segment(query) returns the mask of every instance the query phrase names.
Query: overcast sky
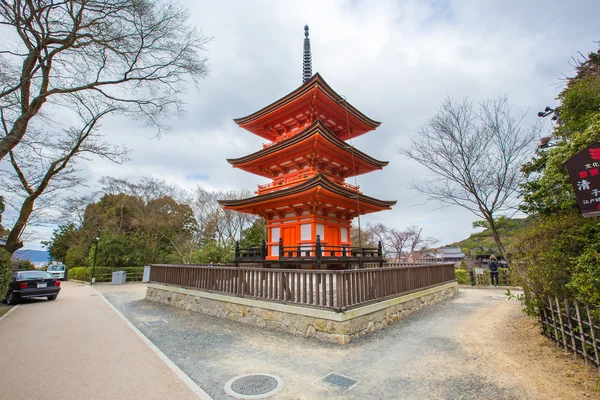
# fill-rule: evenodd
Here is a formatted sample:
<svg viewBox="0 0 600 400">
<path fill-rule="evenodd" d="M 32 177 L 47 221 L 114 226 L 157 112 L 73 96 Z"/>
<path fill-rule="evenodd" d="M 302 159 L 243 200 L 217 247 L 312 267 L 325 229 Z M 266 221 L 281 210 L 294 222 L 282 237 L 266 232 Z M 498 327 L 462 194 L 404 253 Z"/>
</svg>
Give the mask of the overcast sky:
<svg viewBox="0 0 600 400">
<path fill-rule="evenodd" d="M 259 150 L 264 140 L 238 127 L 231 119 L 248 115 L 294 90 L 302 84 L 303 25 L 309 24 L 314 72 L 319 72 L 332 88 L 369 117 L 383 123 L 378 129 L 354 140 L 354 146 L 378 159 L 391 161 L 386 169 L 357 177 L 364 194 L 381 199 L 399 201 L 393 210 L 364 216 L 360 222 L 381 222 L 399 229 L 412 225 L 422 225 L 424 234 L 438 239 L 440 246 L 462 239 L 474 231 L 470 224 L 478 218 L 461 208 L 440 209 L 439 204 L 427 203 L 409 188 L 410 180 L 424 178 L 426 172 L 415 163 L 398 154 L 397 148 L 407 147 L 417 128 L 433 115 L 445 97 L 483 99 L 507 93 L 516 110 L 528 111 L 527 123 L 534 123 L 539 110 L 556 104 L 555 98 L 561 87 L 559 77 L 571 74 L 570 58 L 596 49 L 599 32 L 600 1 L 559 2 L 507 1 L 278 1 L 190 1 L 184 2 L 190 9 L 190 23 L 214 38 L 206 47 L 211 73 L 195 90 L 192 86 L 186 97 L 188 114 L 182 119 L 169 122 L 173 129 L 169 134 L 156 138 L 153 132 L 125 119 L 105 119 L 101 132 L 112 142 L 132 149 L 132 160 L 121 166 L 97 159 L 80 166 L 89 179 L 88 191 L 94 190 L 100 178 L 106 175 L 136 180 L 144 176 L 159 178 L 186 190 L 198 185 L 211 189 L 247 188 L 254 190 L 267 180 L 233 168 L 225 161 Z M 52 228 L 37 229 L 25 248 L 40 248 L 39 241 L 48 238 Z"/>
</svg>

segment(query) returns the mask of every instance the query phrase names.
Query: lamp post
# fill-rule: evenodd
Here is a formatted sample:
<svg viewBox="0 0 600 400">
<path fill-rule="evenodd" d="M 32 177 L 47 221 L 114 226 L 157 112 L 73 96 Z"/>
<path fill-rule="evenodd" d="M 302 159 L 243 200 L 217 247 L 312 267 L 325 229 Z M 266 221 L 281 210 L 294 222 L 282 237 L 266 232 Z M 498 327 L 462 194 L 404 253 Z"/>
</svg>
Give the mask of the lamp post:
<svg viewBox="0 0 600 400">
<path fill-rule="evenodd" d="M 91 276 L 90 285 L 93 285 L 94 279 L 95 270 L 97 254 L 98 250 L 98 245 L 99 243 L 101 230 L 98 230 L 98 232 L 96 238 L 94 239 L 95 243 L 95 249 L 93 261 L 92 275 Z"/>
<path fill-rule="evenodd" d="M 552 115 L 551 120 L 557 123 L 559 125 L 563 125 L 558 115 L 558 110 L 557 110 L 548 106 L 542 111 L 538 112 L 538 117 L 543 118 Z M 556 144 L 552 144 L 551 141 L 553 139 L 554 138 L 551 136 L 540 138 L 540 143 L 537 149 L 545 149 L 556 146 Z"/>
</svg>

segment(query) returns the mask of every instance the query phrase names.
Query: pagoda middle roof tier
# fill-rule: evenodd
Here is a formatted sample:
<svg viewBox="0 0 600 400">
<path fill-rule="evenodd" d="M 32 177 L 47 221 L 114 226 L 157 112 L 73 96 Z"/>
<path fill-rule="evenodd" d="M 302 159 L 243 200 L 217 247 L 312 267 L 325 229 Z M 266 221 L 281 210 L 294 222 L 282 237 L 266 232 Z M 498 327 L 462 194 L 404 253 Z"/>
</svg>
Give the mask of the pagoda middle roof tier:
<svg viewBox="0 0 600 400">
<path fill-rule="evenodd" d="M 227 160 L 233 166 L 264 177 L 272 178 L 287 170 L 292 169 L 301 170 L 305 164 L 316 163 L 327 164 L 330 169 L 336 169 L 343 173 L 343 177 L 349 177 L 381 169 L 389 163 L 375 159 L 365 153 L 350 146 L 344 141 L 339 139 L 322 121 L 318 120 L 298 134 L 246 156 Z"/>
<path fill-rule="evenodd" d="M 326 208 L 335 213 L 340 213 L 352 218 L 359 215 L 390 209 L 397 202 L 381 200 L 366 196 L 332 182 L 322 174 L 318 174 L 313 178 L 298 185 L 285 189 L 244 199 L 234 200 L 219 200 L 219 203 L 228 209 L 256 215 L 273 214 L 306 208 L 314 214 L 316 209 Z"/>
<path fill-rule="evenodd" d="M 327 127 L 339 137 L 345 140 L 356 137 L 377 128 L 381 123 L 369 118 L 355 108 L 329 86 L 318 73 L 296 90 L 260 110 L 245 117 L 233 119 L 239 126 L 272 142 L 277 142 L 297 133 L 303 128 L 318 119 L 322 120 Z"/>
</svg>

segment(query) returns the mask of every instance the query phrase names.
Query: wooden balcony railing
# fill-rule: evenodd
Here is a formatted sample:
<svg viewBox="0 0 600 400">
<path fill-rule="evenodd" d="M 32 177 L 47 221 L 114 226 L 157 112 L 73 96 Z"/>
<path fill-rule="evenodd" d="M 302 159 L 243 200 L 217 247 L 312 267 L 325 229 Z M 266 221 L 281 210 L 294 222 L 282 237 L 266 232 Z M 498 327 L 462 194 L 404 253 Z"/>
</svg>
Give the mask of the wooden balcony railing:
<svg viewBox="0 0 600 400">
<path fill-rule="evenodd" d="M 291 269 L 245 268 L 199 265 L 151 265 L 150 282 L 152 282 L 240 297 L 332 310 L 340 312 L 403 295 L 411 292 L 455 281 L 454 264 L 413 265 L 400 267 L 347 270 L 311 270 Z"/>
<path fill-rule="evenodd" d="M 315 243 L 307 243 L 291 246 L 284 246 L 281 237 L 279 240 L 279 260 L 288 263 L 296 261 L 305 263 L 308 262 L 313 262 L 318 265 L 323 262 L 335 263 L 356 262 L 379 262 L 381 267 L 384 260 L 381 243 L 376 248 L 356 247 L 341 245 L 335 246 L 321 243 L 320 235 L 317 235 Z M 260 247 L 250 248 L 243 248 L 239 246 L 239 242 L 236 242 L 235 253 L 235 262 L 257 262 L 266 260 L 268 254 L 268 250 L 264 239 Z"/>
<path fill-rule="evenodd" d="M 286 175 L 280 178 L 276 178 L 271 182 L 262 185 L 258 185 L 258 190 L 254 193 L 259 194 L 263 194 L 279 190 L 296 185 L 303 181 L 310 179 L 316 174 L 316 171 L 310 171 L 303 170 Z M 339 185 L 360 193 L 360 186 L 355 185 L 345 182 L 345 180 L 336 176 L 327 175 L 328 178 Z"/>
<path fill-rule="evenodd" d="M 264 239 L 260 247 L 252 248 L 243 248 L 239 246 L 239 242 L 236 242 L 235 251 L 235 262 L 251 262 L 262 261 L 266 259 L 267 253 L 267 247 Z"/>
<path fill-rule="evenodd" d="M 302 244 L 294 246 L 284 246 L 281 237 L 279 240 L 279 259 L 283 261 L 298 260 L 304 260 L 313 259 L 316 261 L 330 261 L 333 259 L 342 261 L 346 261 L 366 259 L 369 261 L 382 261 L 384 260 L 380 241 L 377 248 L 356 247 L 340 245 L 335 246 L 333 245 L 321 244 L 320 235 L 317 235 L 315 244 Z"/>
</svg>

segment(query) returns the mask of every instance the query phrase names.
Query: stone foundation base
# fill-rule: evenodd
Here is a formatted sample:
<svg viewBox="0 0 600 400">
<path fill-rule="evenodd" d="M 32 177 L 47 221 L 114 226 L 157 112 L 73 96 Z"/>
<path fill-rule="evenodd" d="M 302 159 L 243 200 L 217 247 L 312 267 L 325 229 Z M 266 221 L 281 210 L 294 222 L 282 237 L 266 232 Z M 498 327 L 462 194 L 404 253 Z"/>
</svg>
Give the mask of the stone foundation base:
<svg viewBox="0 0 600 400">
<path fill-rule="evenodd" d="M 459 291 L 456 281 L 344 312 L 338 312 L 236 297 L 181 288 L 167 285 L 149 284 L 145 299 L 184 309 L 269 329 L 275 329 L 295 335 L 315 338 L 319 340 L 341 344 L 346 344 L 353 340 L 397 322 L 414 312 L 428 305 L 435 304 L 452 297 Z"/>
</svg>

